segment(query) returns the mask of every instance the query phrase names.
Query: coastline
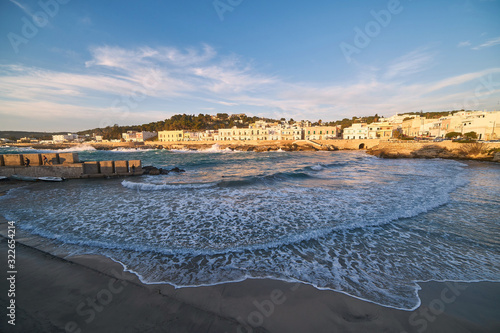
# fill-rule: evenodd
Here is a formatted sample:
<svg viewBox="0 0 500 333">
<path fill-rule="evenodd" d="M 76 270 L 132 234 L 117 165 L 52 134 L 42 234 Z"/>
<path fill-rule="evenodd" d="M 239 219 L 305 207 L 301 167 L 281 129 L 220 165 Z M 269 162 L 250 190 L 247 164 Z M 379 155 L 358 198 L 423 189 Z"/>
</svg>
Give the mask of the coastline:
<svg viewBox="0 0 500 333">
<path fill-rule="evenodd" d="M 463 160 L 471 160 L 495 162 L 500 162 L 500 142 L 470 143 L 460 143 L 448 141 L 439 142 L 387 141 L 376 139 L 338 140 L 327 140 L 269 141 L 252 141 L 168 142 L 149 141 L 136 143 L 132 142 L 75 144 L 48 144 L 44 145 L 30 144 L 14 144 L 10 147 L 21 147 L 45 150 L 60 150 L 77 149 L 83 146 L 90 146 L 97 150 L 134 149 L 156 149 L 206 151 L 210 152 L 212 147 L 216 144 L 220 150 L 228 149 L 234 151 L 249 152 L 292 151 L 328 151 L 351 150 L 361 150 L 371 155 L 381 158 L 422 158 L 426 159 L 435 158 Z"/>
<path fill-rule="evenodd" d="M 41 332 L 63 331 L 68 332 L 140 332 L 144 331 L 161 332 L 363 332 L 371 331 L 404 332 L 496 332 L 500 329 L 500 282 L 418 282 L 418 293 L 421 303 L 415 310 L 411 311 L 386 307 L 336 291 L 318 289 L 308 284 L 287 282 L 271 279 L 250 279 L 207 286 L 176 288 L 169 284 L 143 284 L 136 274 L 124 271 L 123 265 L 109 258 L 98 255 L 78 255 L 64 258 L 50 254 L 35 238 L 17 239 L 16 249 L 18 273 L 16 279 L 16 327 L 8 325 L 5 317 L 0 323 L 1 331 L 18 332 L 36 331 Z M 0 241 L 3 254 L 7 252 L 6 219 L 0 216 Z M 6 293 L 0 293 L 0 306 L 7 306 Z M 7 284 L 3 281 L 2 288 L 7 288 Z"/>
</svg>

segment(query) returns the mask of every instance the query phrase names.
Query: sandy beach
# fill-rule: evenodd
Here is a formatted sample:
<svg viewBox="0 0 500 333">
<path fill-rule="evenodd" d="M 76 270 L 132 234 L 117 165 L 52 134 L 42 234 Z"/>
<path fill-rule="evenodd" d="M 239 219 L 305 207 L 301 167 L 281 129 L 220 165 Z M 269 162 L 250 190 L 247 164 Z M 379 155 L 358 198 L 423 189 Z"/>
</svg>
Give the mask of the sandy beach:
<svg viewBox="0 0 500 333">
<path fill-rule="evenodd" d="M 102 256 L 88 255 L 59 258 L 22 242 L 35 243 L 32 239 L 21 239 L 17 241 L 16 254 L 17 261 L 15 326 L 8 324 L 5 315 L 0 322 L 1 332 L 456 332 L 498 332 L 500 328 L 500 283 L 481 282 L 477 283 L 434 282 L 420 283 L 419 297 L 423 303 L 415 311 L 406 311 L 385 307 L 329 290 L 319 290 L 312 286 L 300 283 L 290 283 L 268 279 L 250 279 L 240 282 L 189 288 L 175 288 L 168 284 L 146 285 L 140 282 L 136 275 L 123 271 L 122 265 Z M 7 284 L 4 278 L 1 285 L 0 304 L 4 309 L 8 306 L 6 295 Z M 1 220 L 2 234 L 1 243 L 2 253 L 6 253 L 7 241 L 5 237 L 6 221 Z"/>
</svg>

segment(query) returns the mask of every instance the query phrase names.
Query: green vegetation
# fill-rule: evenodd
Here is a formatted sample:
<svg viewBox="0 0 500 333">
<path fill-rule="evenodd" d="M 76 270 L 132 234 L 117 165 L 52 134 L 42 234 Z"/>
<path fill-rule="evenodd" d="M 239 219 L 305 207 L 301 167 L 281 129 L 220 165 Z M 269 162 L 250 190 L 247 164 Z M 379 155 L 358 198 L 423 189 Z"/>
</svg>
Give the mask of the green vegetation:
<svg viewBox="0 0 500 333">
<path fill-rule="evenodd" d="M 462 135 L 461 133 L 457 132 L 450 132 L 446 134 L 445 137 L 450 139 L 458 137 Z"/>
<path fill-rule="evenodd" d="M 466 111 L 464 110 L 454 110 L 452 111 L 448 111 L 428 112 L 422 112 L 424 111 L 416 112 L 411 112 L 400 114 L 403 115 L 417 115 L 424 118 L 429 119 L 438 119 L 442 117 L 462 111 Z M 411 119 L 411 117 L 408 117 L 404 119 L 406 120 L 407 119 Z"/>
<path fill-rule="evenodd" d="M 24 137 L 33 138 L 41 140 L 52 140 L 52 135 L 65 134 L 67 134 L 67 132 L 52 132 L 54 133 L 46 132 L 40 132 L 20 131 L 0 131 L 0 138 L 6 138 L 10 140 L 15 141 L 20 139 Z"/>
<path fill-rule="evenodd" d="M 352 124 L 357 123 L 365 123 L 370 124 L 374 122 L 378 122 L 380 119 L 380 115 L 379 117 L 377 113 L 373 116 L 357 117 L 352 117 L 352 119 L 345 118 L 341 120 L 334 121 L 325 123 L 322 123 L 322 126 L 334 126 L 341 125 L 342 129 L 353 126 L 352 125 Z M 313 125 L 318 126 L 318 123 L 314 123 Z"/>
<path fill-rule="evenodd" d="M 200 114 L 196 116 L 183 114 L 181 115 L 175 115 L 163 121 L 154 122 L 147 124 L 132 126 L 120 126 L 116 125 L 103 128 L 99 128 L 78 132 L 78 134 L 91 134 L 102 135 L 104 139 L 120 139 L 123 132 L 130 131 L 150 131 L 179 130 L 191 130 L 195 131 L 214 130 L 225 128 L 230 128 L 235 126 L 239 128 L 247 128 L 250 124 L 260 120 L 264 120 L 270 122 L 276 122 L 277 120 L 268 118 L 254 117 L 249 117 L 244 114 L 234 115 L 229 116 L 227 113 L 219 113 L 215 116 Z"/>
<path fill-rule="evenodd" d="M 463 135 L 464 137 L 465 138 L 470 140 L 475 139 L 477 139 L 477 133 L 473 131 L 469 132 L 468 132 Z"/>
</svg>

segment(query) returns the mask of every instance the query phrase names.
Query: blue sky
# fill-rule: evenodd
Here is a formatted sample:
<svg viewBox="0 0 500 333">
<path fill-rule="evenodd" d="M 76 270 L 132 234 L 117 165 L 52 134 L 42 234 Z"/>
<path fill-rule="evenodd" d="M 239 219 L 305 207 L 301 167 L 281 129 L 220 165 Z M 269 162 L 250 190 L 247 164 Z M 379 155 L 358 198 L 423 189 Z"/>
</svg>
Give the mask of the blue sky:
<svg viewBox="0 0 500 333">
<path fill-rule="evenodd" d="M 387 116 L 410 111 L 434 111 L 460 109 L 500 110 L 500 0 L 430 1 L 419 0 L 363 1 L 317 1 L 313 2 L 225 0 L 146 1 L 4 0 L 0 4 L 0 130 L 74 131 L 117 124 L 124 125 L 140 124 L 164 119 L 179 113 L 245 113 L 259 116 L 330 121 L 348 117 L 378 114 Z"/>
</svg>

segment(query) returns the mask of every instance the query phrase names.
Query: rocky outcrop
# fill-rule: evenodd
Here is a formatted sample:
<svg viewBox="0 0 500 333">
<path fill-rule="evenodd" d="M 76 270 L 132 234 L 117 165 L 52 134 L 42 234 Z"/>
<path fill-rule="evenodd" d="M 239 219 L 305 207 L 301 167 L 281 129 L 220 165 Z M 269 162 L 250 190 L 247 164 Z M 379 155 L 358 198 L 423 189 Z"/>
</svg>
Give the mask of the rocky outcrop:
<svg viewBox="0 0 500 333">
<path fill-rule="evenodd" d="M 479 143 L 465 144 L 457 146 L 455 149 L 451 149 L 435 144 L 430 143 L 426 145 L 392 145 L 376 146 L 368 150 L 367 153 L 381 158 L 424 158 L 461 159 L 465 160 L 500 161 L 498 155 L 499 153 L 492 150 L 488 150 L 486 145 Z"/>
<path fill-rule="evenodd" d="M 157 168 L 153 166 L 145 166 L 141 169 L 144 171 L 144 174 L 153 175 L 158 175 L 162 174 L 165 175 L 170 173 L 171 172 L 182 173 L 186 171 L 177 167 L 175 167 L 171 169 L 170 170 L 161 168 Z"/>
</svg>

